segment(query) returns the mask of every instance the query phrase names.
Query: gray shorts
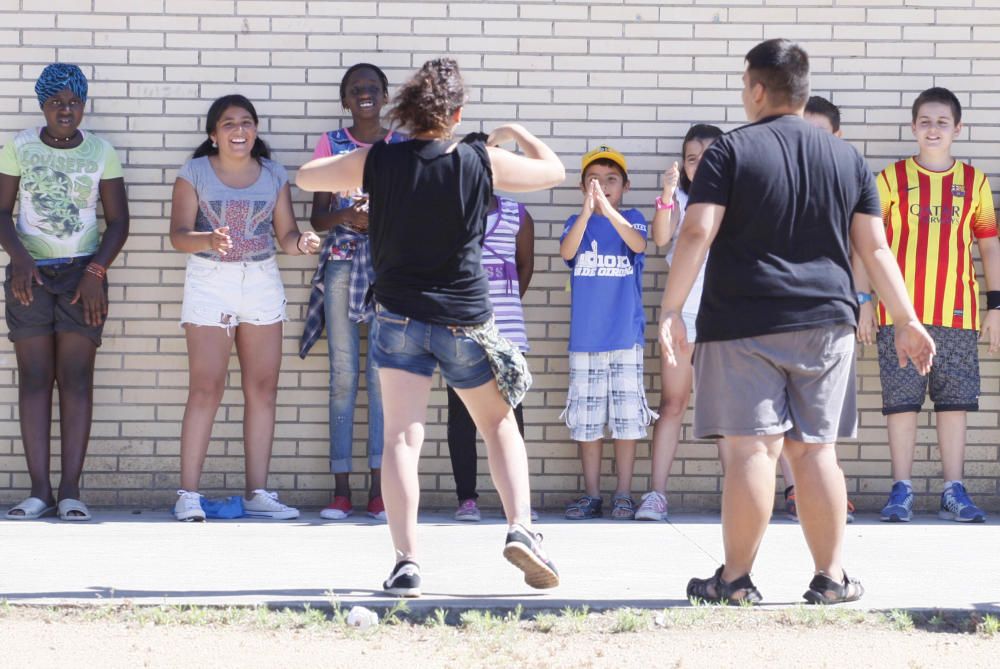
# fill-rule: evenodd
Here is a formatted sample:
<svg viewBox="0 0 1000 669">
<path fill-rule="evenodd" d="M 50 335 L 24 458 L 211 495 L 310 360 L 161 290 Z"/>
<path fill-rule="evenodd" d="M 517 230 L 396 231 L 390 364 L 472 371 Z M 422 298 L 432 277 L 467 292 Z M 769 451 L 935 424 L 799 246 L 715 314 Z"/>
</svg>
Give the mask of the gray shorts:
<svg viewBox="0 0 1000 669">
<path fill-rule="evenodd" d="M 694 428 L 696 438 L 784 434 L 789 438 L 806 443 L 824 444 L 856 436 L 857 424 L 855 377 L 855 330 L 846 324 L 732 340 L 698 343 L 695 348 L 694 362 L 696 395 Z"/>
<path fill-rule="evenodd" d="M 979 411 L 980 379 L 977 331 L 929 325 L 924 325 L 935 343 L 936 351 L 929 375 L 921 376 L 910 361 L 905 368 L 900 368 L 894 341 L 894 325 L 879 328 L 877 339 L 883 406 L 882 415 L 920 411 L 928 391 L 936 411 Z"/>
</svg>

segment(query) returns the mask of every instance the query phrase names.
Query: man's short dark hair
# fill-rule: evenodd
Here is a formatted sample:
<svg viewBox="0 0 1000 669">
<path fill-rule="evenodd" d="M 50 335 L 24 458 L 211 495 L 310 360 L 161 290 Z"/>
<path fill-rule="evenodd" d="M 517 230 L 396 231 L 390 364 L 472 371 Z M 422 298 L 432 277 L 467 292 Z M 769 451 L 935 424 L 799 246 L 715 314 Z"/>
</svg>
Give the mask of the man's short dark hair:
<svg viewBox="0 0 1000 669">
<path fill-rule="evenodd" d="M 912 107 L 912 121 L 915 123 L 918 117 L 918 113 L 921 106 L 928 103 L 939 103 L 948 105 L 951 109 L 954 119 L 956 126 L 961 122 L 962 108 L 957 96 L 948 89 L 941 87 L 933 87 L 922 91 L 915 100 Z"/>
<path fill-rule="evenodd" d="M 761 83 L 773 103 L 800 107 L 805 104 L 809 94 L 809 62 L 807 52 L 795 43 L 784 39 L 770 39 L 759 44 L 749 51 L 745 57 L 750 85 Z"/>
<path fill-rule="evenodd" d="M 808 100 L 805 107 L 804 113 L 824 116 L 829 120 L 834 133 L 840 130 L 841 116 L 839 108 L 830 101 L 821 96 L 811 96 Z"/>
</svg>

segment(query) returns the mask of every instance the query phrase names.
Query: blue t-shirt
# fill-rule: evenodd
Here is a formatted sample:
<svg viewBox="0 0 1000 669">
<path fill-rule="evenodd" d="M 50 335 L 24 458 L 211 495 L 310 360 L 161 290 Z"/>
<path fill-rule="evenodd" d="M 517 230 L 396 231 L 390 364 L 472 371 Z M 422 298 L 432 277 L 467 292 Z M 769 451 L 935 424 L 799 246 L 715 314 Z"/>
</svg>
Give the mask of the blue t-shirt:
<svg viewBox="0 0 1000 669">
<path fill-rule="evenodd" d="M 572 269 L 571 286 L 572 295 L 569 352 L 602 352 L 630 349 L 635 345 L 643 345 L 645 319 L 642 301 L 642 272 L 645 254 L 632 251 L 607 218 L 596 213 L 591 215 L 576 256 L 566 264 Z M 639 210 L 629 209 L 619 212 L 645 239 L 648 233 L 646 221 Z M 564 238 L 579 216 L 574 214 L 566 222 L 560 239 Z"/>
</svg>

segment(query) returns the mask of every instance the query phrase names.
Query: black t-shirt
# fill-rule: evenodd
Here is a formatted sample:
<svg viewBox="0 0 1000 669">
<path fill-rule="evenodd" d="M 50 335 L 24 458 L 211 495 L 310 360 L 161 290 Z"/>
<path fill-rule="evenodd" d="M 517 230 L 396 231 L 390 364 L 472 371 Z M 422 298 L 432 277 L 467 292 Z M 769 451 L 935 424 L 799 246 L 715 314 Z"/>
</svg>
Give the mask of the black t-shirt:
<svg viewBox="0 0 1000 669">
<path fill-rule="evenodd" d="M 488 279 L 481 262 L 486 215 L 493 202 L 491 163 L 485 145 L 485 134 L 473 133 L 460 140 L 412 140 L 396 144 L 375 143 L 369 151 L 364 170 L 363 188 L 369 195 L 369 233 L 375 280 L 373 291 L 375 300 L 391 311 L 428 323 L 452 325 L 471 325 L 486 322 L 492 313 Z"/>
<path fill-rule="evenodd" d="M 850 145 L 792 115 L 766 118 L 723 135 L 706 150 L 692 185 L 688 206 L 701 202 L 726 206 L 724 217 L 710 251 L 706 267 L 703 296 L 697 320 L 697 341 L 727 340 L 839 324 L 857 325 L 857 305 L 849 257 L 851 216 L 856 213 L 881 216 L 875 180 L 859 153 Z"/>
</svg>

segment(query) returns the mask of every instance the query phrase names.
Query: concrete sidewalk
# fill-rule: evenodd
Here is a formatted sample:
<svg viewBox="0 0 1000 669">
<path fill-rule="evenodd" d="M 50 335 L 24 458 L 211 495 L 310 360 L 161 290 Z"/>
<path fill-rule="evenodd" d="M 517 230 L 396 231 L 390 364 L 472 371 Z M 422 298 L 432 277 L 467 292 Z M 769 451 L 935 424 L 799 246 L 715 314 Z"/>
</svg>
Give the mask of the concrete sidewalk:
<svg viewBox="0 0 1000 669">
<path fill-rule="evenodd" d="M 0 599 L 29 604 L 97 604 L 128 600 L 138 604 L 267 605 L 328 605 L 334 595 L 345 605 L 360 603 L 382 607 L 392 602 L 381 594 L 381 584 L 394 562 L 387 526 L 365 518 L 338 522 L 321 521 L 314 511 L 295 521 L 212 521 L 202 524 L 177 523 L 167 512 L 96 511 L 94 522 L 0 521 Z M 561 571 L 562 586 L 548 591 L 532 591 L 501 555 L 505 527 L 498 515 L 477 524 L 456 523 L 447 514 L 422 514 L 420 534 L 424 597 L 410 602 L 412 608 L 511 608 L 520 603 L 527 609 L 589 606 L 596 610 L 628 605 L 644 607 L 688 606 L 684 588 L 690 576 L 708 577 L 722 560 L 721 534 L 718 516 L 678 515 L 668 523 L 595 521 L 567 522 L 558 515 L 544 515 L 536 527 L 544 533 L 546 549 Z M 868 594 L 855 606 L 875 610 L 935 608 L 1000 612 L 1000 525 L 962 525 L 920 517 L 911 524 L 885 524 L 864 517 L 847 527 L 846 562 L 849 573 L 862 579 Z M 753 578 L 770 606 L 798 605 L 811 577 L 813 568 L 799 528 L 793 521 L 774 520 L 765 537 Z"/>
</svg>

